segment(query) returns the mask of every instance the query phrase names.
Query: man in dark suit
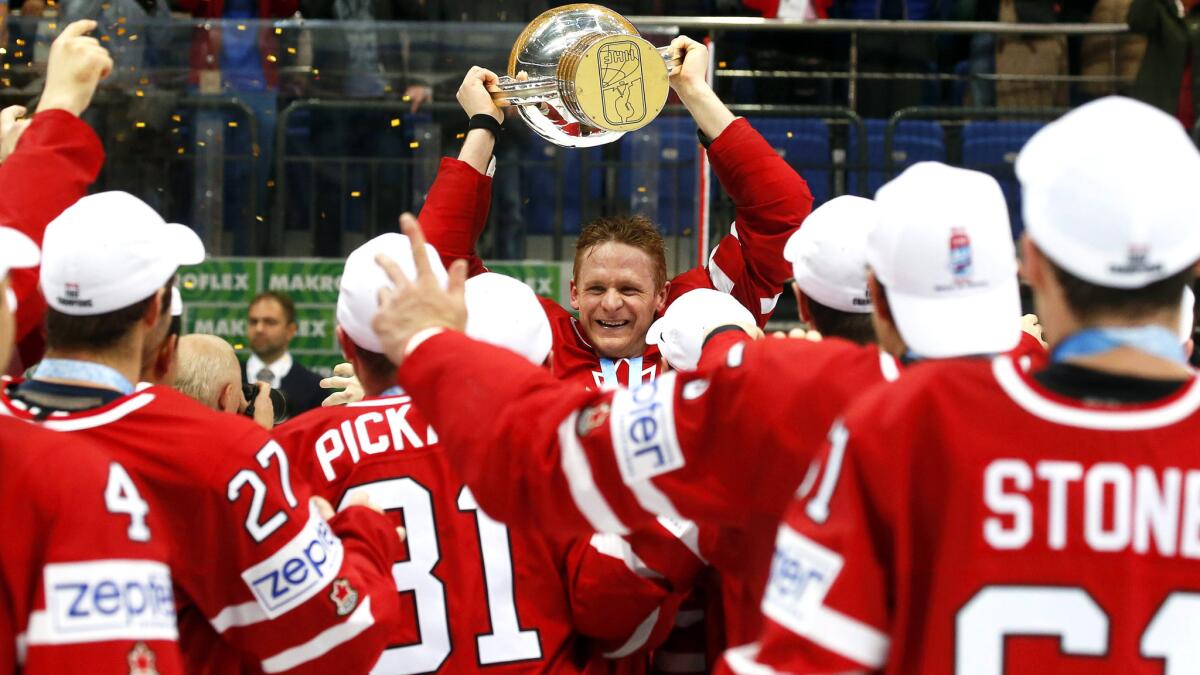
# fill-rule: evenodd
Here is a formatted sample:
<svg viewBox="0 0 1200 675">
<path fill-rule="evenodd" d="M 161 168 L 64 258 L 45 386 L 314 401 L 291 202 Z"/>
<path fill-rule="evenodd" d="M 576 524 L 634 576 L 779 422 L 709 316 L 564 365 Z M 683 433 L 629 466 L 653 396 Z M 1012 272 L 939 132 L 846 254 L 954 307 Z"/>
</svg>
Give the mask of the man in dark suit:
<svg viewBox="0 0 1200 675">
<path fill-rule="evenodd" d="M 256 296 L 248 307 L 247 334 L 252 353 L 242 367 L 244 380 L 250 384 L 262 380 L 285 394 L 287 405 L 287 417 L 293 417 L 320 405 L 325 394 L 320 387 L 320 376 L 295 362 L 288 350 L 288 345 L 298 330 L 294 303 L 287 295 L 272 291 L 266 291 Z"/>
</svg>

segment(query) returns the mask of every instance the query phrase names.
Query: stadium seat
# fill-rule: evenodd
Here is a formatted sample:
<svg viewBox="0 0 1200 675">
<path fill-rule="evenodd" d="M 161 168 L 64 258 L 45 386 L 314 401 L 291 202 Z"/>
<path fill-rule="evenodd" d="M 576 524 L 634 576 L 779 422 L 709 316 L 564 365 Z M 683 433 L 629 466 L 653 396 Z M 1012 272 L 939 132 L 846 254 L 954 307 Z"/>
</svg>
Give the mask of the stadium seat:
<svg viewBox="0 0 1200 675">
<path fill-rule="evenodd" d="M 553 197 L 562 182 L 562 231 L 566 234 L 577 234 L 580 230 L 583 211 L 583 161 L 585 153 L 589 163 L 587 192 L 587 199 L 596 199 L 600 195 L 603 182 L 602 155 L 600 148 L 582 149 L 564 149 L 536 138 L 528 147 L 522 161 L 522 184 L 525 191 L 523 208 L 527 233 L 531 235 L 549 235 L 553 233 L 557 211 Z M 544 199 L 533 199 L 532 195 L 544 196 Z"/>
<path fill-rule="evenodd" d="M 677 235 L 696 224 L 697 137 L 691 124 L 666 124 L 648 126 L 636 132 L 626 134 L 618 143 L 622 169 L 618 172 L 617 191 L 617 203 L 630 212 L 649 217 L 668 235 Z"/>
<path fill-rule="evenodd" d="M 806 181 L 817 206 L 831 197 L 832 175 L 833 166 L 832 162 L 830 128 L 823 120 L 815 118 L 772 118 L 750 118 L 751 123 L 776 150 Z"/>
<path fill-rule="evenodd" d="M 1041 128 L 1042 122 L 1005 122 L 980 121 L 969 123 L 963 127 L 962 167 L 984 172 L 994 176 L 1000 184 L 1008 204 L 1010 220 L 1014 237 L 1019 236 L 1023 230 L 1020 195 L 1020 189 L 1014 173 L 1014 163 L 1018 153 L 1028 139 Z"/>
<path fill-rule="evenodd" d="M 885 155 L 888 120 L 879 119 L 864 120 L 867 146 L 866 185 L 862 184 L 863 172 L 859 164 L 858 130 L 855 125 L 850 126 L 847 160 L 849 193 L 871 198 L 882 184 L 911 164 L 921 161 L 945 161 L 947 156 L 944 131 L 938 123 L 924 120 L 903 120 L 896 125 L 893 132 L 891 162 Z"/>
</svg>

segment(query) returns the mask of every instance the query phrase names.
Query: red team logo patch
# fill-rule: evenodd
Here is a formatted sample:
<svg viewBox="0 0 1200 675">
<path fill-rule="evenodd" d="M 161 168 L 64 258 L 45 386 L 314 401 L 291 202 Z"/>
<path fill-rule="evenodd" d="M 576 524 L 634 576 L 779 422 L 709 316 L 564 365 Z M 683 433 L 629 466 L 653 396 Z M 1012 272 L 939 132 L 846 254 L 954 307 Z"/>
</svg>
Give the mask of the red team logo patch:
<svg viewBox="0 0 1200 675">
<path fill-rule="evenodd" d="M 580 412 L 577 423 L 577 435 L 583 437 L 602 425 L 607 421 L 610 413 L 610 405 L 607 403 L 603 403 L 596 406 L 589 407 Z"/>
<path fill-rule="evenodd" d="M 130 675 L 158 675 L 156 668 L 156 658 L 154 652 L 143 642 L 137 642 L 128 655 L 127 659 Z"/>
<path fill-rule="evenodd" d="M 334 604 L 338 615 L 345 616 L 351 613 L 357 605 L 359 595 L 356 590 L 352 588 L 347 579 L 343 578 L 339 578 L 333 582 L 329 597 Z"/>
</svg>

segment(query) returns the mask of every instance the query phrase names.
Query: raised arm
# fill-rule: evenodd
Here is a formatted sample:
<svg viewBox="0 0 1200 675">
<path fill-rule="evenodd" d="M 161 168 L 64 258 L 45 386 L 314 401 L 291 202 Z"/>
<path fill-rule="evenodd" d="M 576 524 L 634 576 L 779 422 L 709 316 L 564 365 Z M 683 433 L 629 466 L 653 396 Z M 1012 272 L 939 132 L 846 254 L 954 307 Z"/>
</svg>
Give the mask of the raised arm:
<svg viewBox="0 0 1200 675">
<path fill-rule="evenodd" d="M 715 94 L 705 79 L 709 52 L 704 45 L 685 37 L 678 37 L 671 45 L 685 57 L 682 65 L 671 73 L 671 84 L 695 120 L 707 145 L 709 158 L 720 182 L 731 197 L 736 207 L 736 217 L 730 233 L 719 242 L 705 267 L 686 272 L 673 281 L 669 301 L 694 288 L 714 288 L 733 295 L 757 317 L 760 326 L 766 324 L 785 281 L 791 276 L 790 267 L 782 255 L 787 240 L 812 210 L 813 199 L 806 183 L 750 125 L 744 118 L 736 118 Z"/>
<path fill-rule="evenodd" d="M 85 34 L 95 27 L 95 21 L 83 20 L 68 25 L 52 45 L 45 86 L 36 113 L 30 122 L 17 121 L 3 140 L 4 148 L 16 146 L 0 165 L 0 224 L 20 230 L 40 246 L 45 228 L 55 217 L 85 194 L 98 175 L 104 161 L 103 148 L 95 133 L 79 116 L 88 106 L 99 82 L 111 71 L 112 61 L 106 50 Z M 18 300 L 16 341 L 20 341 L 40 326 L 46 305 L 37 289 L 38 268 L 12 271 L 11 286 Z"/>
<path fill-rule="evenodd" d="M 442 256 L 444 264 L 448 266 L 455 260 L 462 259 L 468 262 L 470 276 L 487 271 L 476 250 L 476 244 L 486 224 L 491 200 L 492 155 L 496 140 L 493 132 L 487 129 L 472 129 L 467 132 L 458 159 L 443 158 L 438 173 L 420 214 L 429 239 Z M 478 114 L 489 114 L 502 124 L 505 115 L 494 103 L 486 87 L 498 79 L 495 73 L 479 67 L 473 67 L 466 75 L 457 96 L 468 118 Z"/>
</svg>

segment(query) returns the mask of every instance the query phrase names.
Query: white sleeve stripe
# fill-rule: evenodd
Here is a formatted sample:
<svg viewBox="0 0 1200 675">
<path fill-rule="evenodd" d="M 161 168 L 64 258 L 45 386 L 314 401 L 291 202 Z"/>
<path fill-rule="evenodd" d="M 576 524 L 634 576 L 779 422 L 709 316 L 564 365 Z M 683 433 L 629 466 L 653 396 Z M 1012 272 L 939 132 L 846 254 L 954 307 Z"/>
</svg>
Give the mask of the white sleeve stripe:
<svg viewBox="0 0 1200 675">
<path fill-rule="evenodd" d="M 726 649 L 723 656 L 726 663 L 735 675 L 781 675 L 780 671 L 777 671 L 769 666 L 758 662 L 757 658 L 761 648 L 760 644 L 756 642 Z"/>
<path fill-rule="evenodd" d="M 709 276 L 715 289 L 725 293 L 731 293 L 736 285 L 717 264 L 714 258 L 709 260 L 708 269 Z"/>
<path fill-rule="evenodd" d="M 760 314 L 765 315 L 771 314 L 776 307 L 781 294 L 777 294 L 770 298 L 760 298 Z"/>
<path fill-rule="evenodd" d="M 870 669 L 882 669 L 886 663 L 891 640 L 882 632 L 860 621 L 826 606 L 819 606 L 805 616 L 805 620 L 799 622 L 794 615 L 776 610 L 773 604 L 764 601 L 762 608 L 764 615 L 800 636 L 829 651 L 861 664 Z"/>
<path fill-rule="evenodd" d="M 625 539 L 618 535 L 597 533 L 592 535 L 589 545 L 601 554 L 616 559 L 621 560 L 630 571 L 639 576 L 645 578 L 660 579 L 664 577 L 655 570 L 651 568 L 639 557 L 634 553 L 630 544 Z"/>
<path fill-rule="evenodd" d="M 41 423 L 41 426 L 55 431 L 70 432 L 99 427 L 115 422 L 155 401 L 155 395 L 151 393 L 142 393 L 124 401 L 115 407 L 100 413 L 92 415 L 83 415 L 64 420 L 57 420 L 51 418 Z"/>
<path fill-rule="evenodd" d="M 596 532 L 613 533 L 624 535 L 629 533 L 629 529 L 623 524 L 607 502 L 596 484 L 585 452 L 576 434 L 578 411 L 575 411 L 561 423 L 558 429 L 558 438 L 561 450 L 561 467 L 566 477 L 571 495 L 577 508 Z"/>
<path fill-rule="evenodd" d="M 617 649 L 603 654 L 604 658 L 615 659 L 625 658 L 645 646 L 658 620 L 660 613 L 660 608 L 656 608 L 635 630 L 627 641 Z"/>
<path fill-rule="evenodd" d="M 650 479 L 632 482 L 629 486 L 639 504 L 647 511 L 658 516 L 663 516 L 680 521 L 686 520 L 680 514 L 667 495 L 657 488 Z"/>
<path fill-rule="evenodd" d="M 290 648 L 264 660 L 262 665 L 265 673 L 272 673 L 285 671 L 321 657 L 340 645 L 353 639 L 375 623 L 370 607 L 370 597 L 367 597 L 351 615 L 343 622 L 327 629 L 303 644 Z"/>
<path fill-rule="evenodd" d="M 269 620 L 258 601 L 250 601 L 237 605 L 226 606 L 216 616 L 209 619 L 209 623 L 217 633 L 223 633 L 232 627 L 242 627 Z"/>
<path fill-rule="evenodd" d="M 656 518 L 660 525 L 686 546 L 698 560 L 705 565 L 710 564 L 701 553 L 698 539 L 699 533 L 698 526 L 692 521 L 685 519 L 673 519 L 660 517 Z"/>
</svg>

